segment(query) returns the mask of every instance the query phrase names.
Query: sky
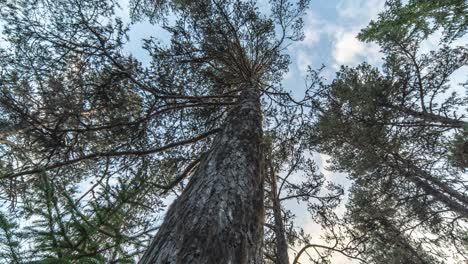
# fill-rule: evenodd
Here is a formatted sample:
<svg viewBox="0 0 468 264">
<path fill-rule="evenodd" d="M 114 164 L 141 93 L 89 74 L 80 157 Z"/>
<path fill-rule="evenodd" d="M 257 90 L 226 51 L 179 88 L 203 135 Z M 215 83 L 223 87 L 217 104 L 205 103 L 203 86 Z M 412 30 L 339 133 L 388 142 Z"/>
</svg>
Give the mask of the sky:
<svg viewBox="0 0 468 264">
<path fill-rule="evenodd" d="M 293 62 L 290 68 L 290 73 L 285 77 L 286 84 L 294 83 L 294 80 L 304 79 L 308 65 L 314 69 L 319 68 L 322 64 L 326 66 L 325 73 L 328 78 L 333 77 L 333 73 L 342 65 L 356 66 L 361 62 L 366 61 L 374 65 L 379 65 L 381 56 L 378 46 L 361 42 L 357 40 L 356 36 L 362 28 L 366 26 L 372 18 L 376 18 L 377 14 L 383 7 L 384 1 L 380 0 L 332 0 L 328 1 L 312 1 L 311 7 L 307 15 L 304 20 L 304 31 L 305 37 L 304 41 L 291 45 L 289 49 Z"/>
<path fill-rule="evenodd" d="M 287 90 L 298 91 L 305 87 L 305 80 L 308 68 L 317 69 L 324 65 L 325 67 L 323 71 L 324 77 L 328 80 L 332 79 L 335 73 L 341 65 L 355 66 L 365 61 L 376 66 L 380 66 L 382 56 L 377 45 L 360 42 L 356 37 L 360 30 L 366 26 L 372 19 L 376 19 L 377 15 L 383 8 L 385 0 L 330 0 L 326 1 L 312 1 L 310 10 L 304 20 L 304 33 L 305 37 L 302 42 L 292 44 L 289 49 L 292 61 L 289 73 L 285 76 L 284 85 Z M 296 221 L 298 225 L 302 226 L 305 232 L 312 235 L 311 243 L 323 244 L 324 242 L 321 236 L 320 226 L 305 213 L 305 206 L 293 202 L 286 204 L 296 215 Z M 315 161 L 328 180 L 341 184 L 346 188 L 351 184 L 345 174 L 335 173 L 325 170 L 327 157 L 324 155 L 317 155 Z M 333 255 L 332 264 L 358 263 L 338 253 Z M 304 264 L 309 263 L 306 255 L 299 260 Z M 344 203 L 337 210 L 344 212 Z M 294 253 L 290 251 L 290 256 L 294 258 Z"/>
</svg>

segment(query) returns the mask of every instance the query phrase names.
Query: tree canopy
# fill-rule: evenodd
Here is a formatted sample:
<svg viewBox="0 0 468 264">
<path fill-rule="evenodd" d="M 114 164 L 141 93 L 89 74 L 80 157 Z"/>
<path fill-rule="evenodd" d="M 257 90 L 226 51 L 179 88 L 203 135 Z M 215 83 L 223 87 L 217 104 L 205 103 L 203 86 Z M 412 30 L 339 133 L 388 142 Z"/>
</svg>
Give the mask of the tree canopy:
<svg viewBox="0 0 468 264">
<path fill-rule="evenodd" d="M 0 263 L 185 263 L 255 263 L 298 264 L 308 258 L 310 263 L 331 263 L 333 254 L 341 254 L 360 263 L 448 263 L 447 259 L 468 260 L 468 196 L 466 170 L 468 166 L 468 126 L 466 116 L 468 98 L 451 81 L 452 75 L 468 64 L 467 46 L 457 46 L 466 33 L 467 4 L 463 1 L 387 0 L 385 10 L 358 35 L 361 40 L 378 43 L 384 57 L 383 66 L 377 67 L 364 63 L 356 67 L 342 66 L 330 82 L 323 80 L 320 70 L 310 70 L 305 91 L 299 98 L 281 83 L 291 61 L 287 46 L 303 39 L 303 19 L 310 1 L 270 0 L 265 11 L 254 1 L 233 0 L 173 1 L 131 0 L 127 3 L 115 0 L 100 1 L 78 0 L 19 0 L 0 2 L 0 18 L 5 41 L 0 50 Z M 145 65 L 126 49 L 133 26 L 140 21 L 147 21 L 168 33 L 169 39 L 165 42 L 156 35 L 146 39 L 142 47 L 150 62 Z M 285 205 L 289 200 L 305 204 L 308 217 L 321 226 L 323 244 L 311 243 L 311 237 L 297 224 L 294 213 Z M 352 185 L 345 199 L 343 187 L 327 180 L 314 160 L 318 152 L 330 156 L 330 170 L 347 173 Z M 424 51 L 420 44 L 439 31 L 442 37 L 436 50 Z M 346 199 L 346 214 L 338 215 L 335 209 Z M 128 3 L 128 21 L 117 14 Z"/>
<path fill-rule="evenodd" d="M 466 3 L 462 1 L 411 1 L 405 5 L 398 1 L 388 1 L 385 11 L 379 15 L 379 20 L 372 23 L 359 34 L 362 39 L 379 43 L 385 56 L 383 65 L 380 69 L 364 63 L 356 67 L 342 67 L 332 82 L 319 88 L 321 98 L 317 98 L 319 121 L 316 125 L 317 138 L 313 138 L 320 150 L 330 155 L 333 169 L 347 172 L 353 181 L 347 213 L 342 224 L 351 226 L 347 236 L 358 246 L 355 250 L 361 251 L 366 259 L 372 263 L 447 263 L 444 257 L 462 260 L 467 258 L 466 222 L 468 205 L 466 167 L 467 99 L 462 87 L 451 82 L 452 75 L 467 65 L 468 59 L 466 46 L 452 45 L 453 40 L 465 34 Z M 423 51 L 420 44 L 439 28 L 443 28 L 444 35 L 438 44 L 438 50 Z"/>
</svg>

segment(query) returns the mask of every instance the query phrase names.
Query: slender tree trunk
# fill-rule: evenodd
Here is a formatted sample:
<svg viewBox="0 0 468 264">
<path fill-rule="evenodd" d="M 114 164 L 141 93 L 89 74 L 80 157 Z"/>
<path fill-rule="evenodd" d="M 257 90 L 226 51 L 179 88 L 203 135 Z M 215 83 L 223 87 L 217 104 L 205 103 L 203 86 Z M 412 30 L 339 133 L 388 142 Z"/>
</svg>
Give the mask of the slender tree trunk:
<svg viewBox="0 0 468 264">
<path fill-rule="evenodd" d="M 400 165 L 389 165 L 396 170 L 401 172 L 404 177 L 408 180 L 412 182 L 417 186 L 422 189 L 429 195 L 433 196 L 433 197 L 447 206 L 447 207 L 465 217 L 468 217 L 467 199 L 466 195 L 455 190 L 438 179 L 432 176 L 428 173 L 420 169 L 406 160 L 395 154 L 392 154 L 396 160 L 400 162 Z"/>
<path fill-rule="evenodd" d="M 272 201 L 274 221 L 274 229 L 276 241 L 276 264 L 289 264 L 288 247 L 285 235 L 285 229 L 282 215 L 281 206 L 277 191 L 277 187 L 276 176 L 272 165 L 269 160 L 269 172 L 270 186 L 271 192 L 270 198 Z"/>
<path fill-rule="evenodd" d="M 262 120 L 258 93 L 250 87 L 241 92 L 238 105 L 231 110 L 228 116 L 223 130 L 214 141 L 209 153 L 201 162 L 186 188 L 181 195 L 170 207 L 156 236 L 140 261 L 141 264 L 170 264 L 174 263 L 181 264 L 252 264 L 261 262 L 261 246 L 263 238 L 263 220 L 264 216 L 263 201 L 263 183 Z"/>
<path fill-rule="evenodd" d="M 438 178 L 431 175 L 427 172 L 423 170 L 418 168 L 417 166 L 411 165 L 411 167 L 416 174 L 419 175 L 433 185 L 436 186 L 443 192 L 458 200 L 460 202 L 467 208 L 468 208 L 468 195 L 467 195 L 461 191 L 457 190 L 454 189 L 447 184 L 443 182 L 439 179 Z"/>
<path fill-rule="evenodd" d="M 461 204 L 457 201 L 451 197 L 446 195 L 432 186 L 432 185 L 416 176 L 411 176 L 407 178 L 411 181 L 416 185 L 421 188 L 428 194 L 432 196 L 444 204 L 453 211 L 458 213 L 466 218 L 468 218 L 468 207 L 465 207 L 467 206 Z"/>
<path fill-rule="evenodd" d="M 386 104 L 385 106 L 389 107 L 398 111 L 400 111 L 414 117 L 423 119 L 427 121 L 434 122 L 438 122 L 454 128 L 462 128 L 467 125 L 467 122 L 461 121 L 463 120 L 458 120 L 428 112 L 421 112 L 405 107 L 396 106 L 391 104 Z"/>
<path fill-rule="evenodd" d="M 379 233 L 379 237 L 385 242 L 391 243 L 395 243 L 404 250 L 410 254 L 407 255 L 412 256 L 411 263 L 416 264 L 427 264 L 427 262 L 421 255 L 409 242 L 405 235 L 400 232 L 391 222 L 384 218 L 378 218 L 379 223 L 380 223 L 385 231 L 385 236 Z"/>
</svg>

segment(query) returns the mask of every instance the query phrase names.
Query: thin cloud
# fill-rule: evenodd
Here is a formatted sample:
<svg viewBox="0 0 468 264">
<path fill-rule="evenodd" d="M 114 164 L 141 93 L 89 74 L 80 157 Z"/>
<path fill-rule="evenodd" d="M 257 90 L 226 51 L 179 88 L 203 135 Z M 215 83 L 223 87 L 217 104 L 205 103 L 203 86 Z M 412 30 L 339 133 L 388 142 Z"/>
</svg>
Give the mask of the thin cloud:
<svg viewBox="0 0 468 264">
<path fill-rule="evenodd" d="M 340 0 L 336 7 L 338 15 L 343 18 L 351 20 L 360 20 L 361 23 L 365 25 L 372 19 L 376 18 L 378 13 L 382 11 L 386 0 Z"/>
</svg>

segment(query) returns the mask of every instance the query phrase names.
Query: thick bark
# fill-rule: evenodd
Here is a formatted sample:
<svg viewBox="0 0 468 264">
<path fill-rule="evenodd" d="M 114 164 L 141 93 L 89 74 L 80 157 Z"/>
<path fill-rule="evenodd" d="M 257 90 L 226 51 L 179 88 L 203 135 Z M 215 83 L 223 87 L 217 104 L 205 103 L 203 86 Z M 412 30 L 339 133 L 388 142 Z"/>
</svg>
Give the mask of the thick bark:
<svg viewBox="0 0 468 264">
<path fill-rule="evenodd" d="M 263 181 L 262 124 L 259 97 L 257 92 L 252 89 L 246 89 L 240 95 L 239 104 L 230 111 L 223 131 L 217 136 L 209 153 L 202 160 L 186 188 L 178 199 L 171 205 L 159 230 L 149 247 L 140 261 L 141 264 L 175 264 L 208 264 L 229 263 L 234 264 L 261 263 L 262 230 L 264 213 L 263 206 Z"/>
<path fill-rule="evenodd" d="M 280 199 L 279 199 L 277 191 L 277 187 L 276 176 L 274 172 L 273 167 L 270 161 L 269 172 L 269 177 L 271 188 L 270 194 L 270 198 L 272 202 L 274 221 L 274 229 L 276 241 L 276 264 L 289 264 L 288 247 L 285 235 L 285 230 L 284 223 L 282 215 Z"/>
</svg>

